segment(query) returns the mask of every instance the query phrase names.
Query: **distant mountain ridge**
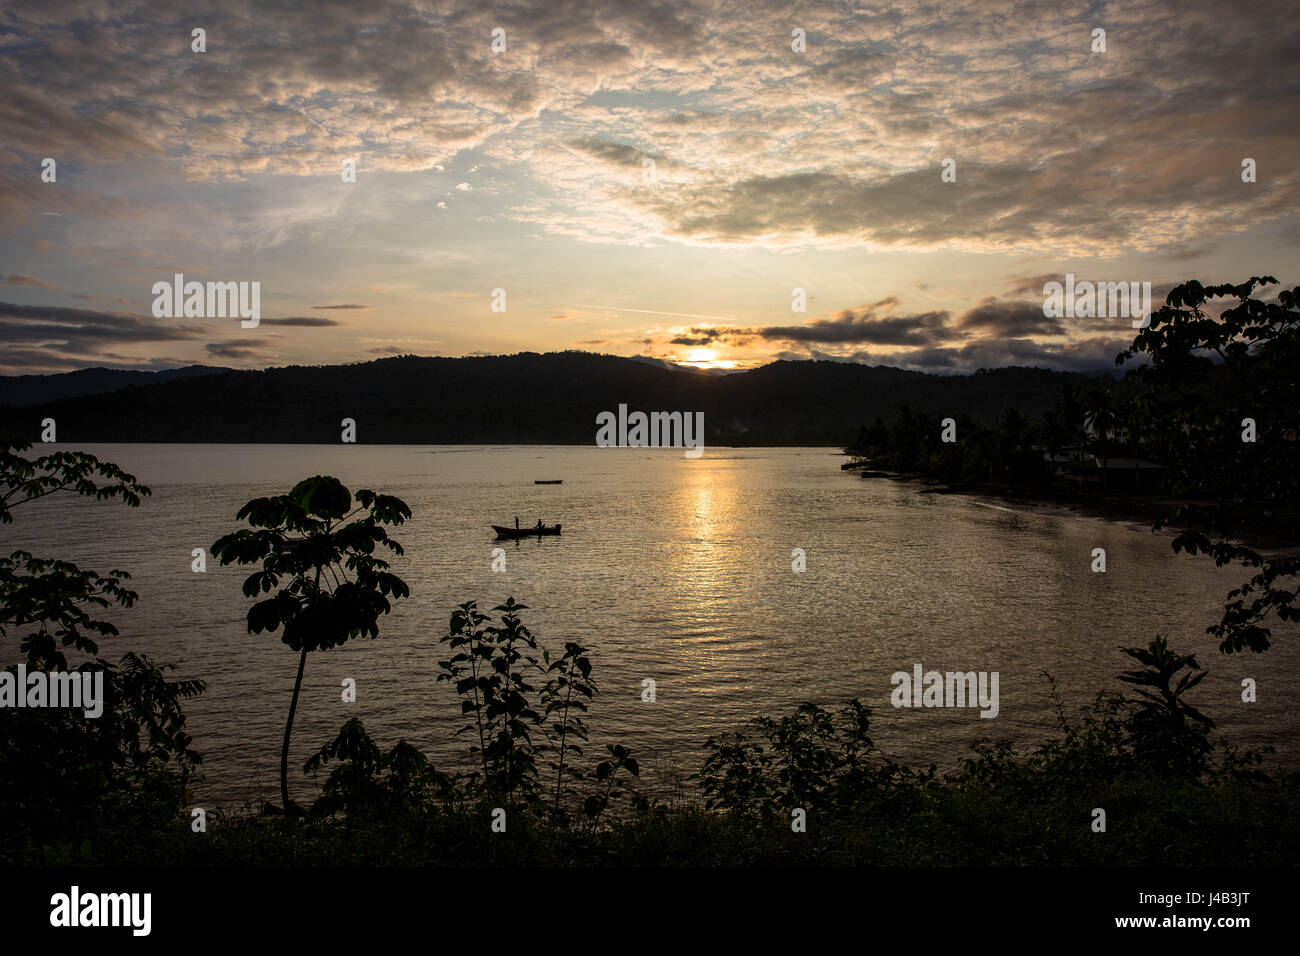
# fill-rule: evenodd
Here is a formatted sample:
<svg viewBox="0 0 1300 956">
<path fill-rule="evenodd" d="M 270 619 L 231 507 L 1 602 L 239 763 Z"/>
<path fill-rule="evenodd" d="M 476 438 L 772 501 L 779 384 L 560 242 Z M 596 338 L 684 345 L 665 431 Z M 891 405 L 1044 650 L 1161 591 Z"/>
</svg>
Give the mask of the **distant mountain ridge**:
<svg viewBox="0 0 1300 956">
<path fill-rule="evenodd" d="M 23 407 L 68 398 L 113 392 L 133 386 L 149 385 L 184 377 L 223 373 L 234 369 L 201 365 L 192 365 L 184 367 L 154 371 L 141 371 L 95 367 L 65 373 L 0 376 L 0 406 Z"/>
<path fill-rule="evenodd" d="M 889 367 L 825 361 L 783 361 L 725 376 L 687 368 L 665 368 L 628 358 L 570 351 L 557 353 L 450 358 L 401 356 L 348 365 L 192 372 L 94 395 L 71 396 L 0 410 L 6 433 L 35 441 L 43 417 L 55 418 L 60 442 L 227 442 L 338 443 L 343 417 L 356 420 L 358 443 L 393 444 L 527 443 L 594 444 L 597 414 L 627 404 L 630 410 L 704 412 L 706 445 L 843 445 L 876 416 L 892 420 L 901 406 L 939 416 L 966 414 L 988 423 L 1009 406 L 1032 418 L 1051 406 L 1065 382 L 1087 389 L 1106 379 L 1078 373 L 1031 368 L 990 369 L 964 376 L 930 374 Z"/>
</svg>

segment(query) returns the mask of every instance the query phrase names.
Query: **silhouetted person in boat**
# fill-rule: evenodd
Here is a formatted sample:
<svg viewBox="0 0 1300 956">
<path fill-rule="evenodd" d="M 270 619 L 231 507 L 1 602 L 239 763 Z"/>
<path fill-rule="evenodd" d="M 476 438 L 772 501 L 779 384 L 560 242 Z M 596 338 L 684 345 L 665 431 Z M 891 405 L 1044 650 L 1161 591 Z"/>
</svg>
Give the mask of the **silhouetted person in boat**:
<svg viewBox="0 0 1300 956">
<path fill-rule="evenodd" d="M 515 516 L 515 526 L 517 532 L 519 529 L 519 520 L 517 516 Z"/>
<path fill-rule="evenodd" d="M 542 528 L 542 523 L 541 519 L 538 519 L 537 526 L 539 530 Z"/>
</svg>

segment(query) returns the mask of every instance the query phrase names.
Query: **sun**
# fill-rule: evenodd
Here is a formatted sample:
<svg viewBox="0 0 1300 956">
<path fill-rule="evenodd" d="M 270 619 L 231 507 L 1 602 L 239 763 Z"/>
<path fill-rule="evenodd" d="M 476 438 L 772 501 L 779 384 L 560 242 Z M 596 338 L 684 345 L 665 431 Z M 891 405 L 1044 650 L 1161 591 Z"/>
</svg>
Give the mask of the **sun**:
<svg viewBox="0 0 1300 956">
<path fill-rule="evenodd" d="M 718 358 L 715 350 L 700 347 L 689 352 L 686 359 L 678 361 L 677 365 L 702 369 L 719 369 L 730 370 L 736 368 L 738 364 L 736 360 Z"/>
<path fill-rule="evenodd" d="M 706 348 L 699 348 L 691 351 L 685 360 L 679 361 L 678 365 L 703 369 L 723 369 L 727 370 L 734 369 L 738 364 L 736 360 L 730 359 L 720 359 L 714 350 Z"/>
</svg>

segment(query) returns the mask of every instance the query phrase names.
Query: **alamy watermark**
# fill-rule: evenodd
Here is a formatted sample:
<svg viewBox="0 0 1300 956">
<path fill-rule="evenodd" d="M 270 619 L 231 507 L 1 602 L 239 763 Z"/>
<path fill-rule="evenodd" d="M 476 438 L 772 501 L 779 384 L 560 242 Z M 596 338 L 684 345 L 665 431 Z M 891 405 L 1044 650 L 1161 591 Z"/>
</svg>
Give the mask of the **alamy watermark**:
<svg viewBox="0 0 1300 956">
<path fill-rule="evenodd" d="M 893 707 L 981 707 L 980 718 L 995 718 L 999 710 L 999 672 L 955 672 L 923 671 L 922 664 L 916 663 L 911 674 L 905 671 L 895 671 L 890 678 L 894 687 L 890 699 Z"/>
<path fill-rule="evenodd" d="M 1132 327 L 1136 329 L 1147 328 L 1150 323 L 1151 301 L 1151 282 L 1075 282 L 1074 273 L 1067 273 L 1064 284 L 1052 280 L 1043 286 L 1044 301 L 1043 310 L 1044 317 L 1059 318 L 1127 317 L 1133 320 Z"/>
<path fill-rule="evenodd" d="M 242 328 L 256 328 L 260 321 L 260 281 L 201 282 L 195 281 L 186 282 L 182 273 L 175 273 L 172 282 L 158 281 L 152 287 L 152 293 L 155 297 L 151 313 L 157 318 L 213 318 L 240 317 Z"/>
<path fill-rule="evenodd" d="M 597 430 L 596 445 L 600 447 L 684 447 L 686 458 L 699 458 L 704 450 L 704 416 L 702 412 L 653 412 L 649 414 L 639 411 L 629 413 L 627 404 L 619 404 L 617 413 L 602 410 L 596 417 Z"/>
<path fill-rule="evenodd" d="M 130 927 L 134 936 L 148 936 L 151 931 L 151 894 L 147 892 L 117 893 L 82 893 L 77 885 L 72 885 L 69 893 L 57 893 L 51 896 L 50 925 L 57 928 L 98 927 Z"/>
<path fill-rule="evenodd" d="M 103 670 L 92 671 L 28 672 L 25 664 L 17 664 L 16 672 L 9 670 L 0 671 L 0 708 L 81 708 L 86 718 L 99 718 L 103 711 Z"/>
</svg>

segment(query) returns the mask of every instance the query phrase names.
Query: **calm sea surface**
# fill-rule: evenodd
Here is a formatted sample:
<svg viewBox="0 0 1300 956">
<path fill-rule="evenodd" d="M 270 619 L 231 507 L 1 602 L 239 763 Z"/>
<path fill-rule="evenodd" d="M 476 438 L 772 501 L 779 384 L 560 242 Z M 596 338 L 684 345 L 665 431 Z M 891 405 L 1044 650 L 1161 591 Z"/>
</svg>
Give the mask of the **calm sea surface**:
<svg viewBox="0 0 1300 956">
<path fill-rule="evenodd" d="M 1128 660 L 1116 650 L 1165 632 L 1179 651 L 1195 651 L 1211 673 L 1195 698 L 1237 744 L 1275 744 L 1279 763 L 1300 767 L 1293 688 L 1300 671 L 1297 627 L 1275 629 L 1276 647 L 1265 654 L 1222 655 L 1205 631 L 1244 572 L 1172 552 L 1168 539 L 1145 528 L 1068 514 L 1037 514 L 965 497 L 917 494 L 916 486 L 841 473 L 841 457 L 825 449 L 711 449 L 694 461 L 673 450 L 560 447 L 490 447 L 191 445 L 79 445 L 133 473 L 154 490 L 139 510 L 67 497 L 22 506 L 13 525 L 0 528 L 0 546 L 68 559 L 102 572 L 114 567 L 130 571 L 141 601 L 132 609 L 110 612 L 122 634 L 100 648 L 110 658 L 132 648 L 179 665 L 179 674 L 208 680 L 209 692 L 188 706 L 191 731 L 207 762 L 199 799 L 234 805 L 275 793 L 278 753 L 298 657 L 273 635 L 248 635 L 241 584 L 250 569 L 209 564 L 205 575 L 191 572 L 191 551 L 238 527 L 235 512 L 251 497 L 282 493 L 303 477 L 321 473 L 405 499 L 415 518 L 392 533 L 407 549 L 394 566 L 413 591 L 381 624 L 381 637 L 310 655 L 293 738 L 293 768 L 356 715 L 385 749 L 404 736 L 448 770 L 464 756 L 467 737 L 453 738 L 460 712 L 448 684 L 434 682 L 451 609 L 469 599 L 489 608 L 510 596 L 530 606 L 524 620 L 544 645 L 558 651 L 570 639 L 590 647 L 600 693 L 590 714 L 591 752 L 621 741 L 640 754 L 649 790 L 697 770 L 704 739 L 761 714 L 784 714 L 805 700 L 831 706 L 857 696 L 875 711 L 876 746 L 897 760 L 951 768 L 979 737 L 1006 737 L 1028 747 L 1053 729 L 1044 670 L 1058 677 L 1071 705 L 1111 687 Z M 926 669 L 1000 672 L 1000 714 L 983 720 L 976 709 L 895 710 L 889 705 L 890 675 L 920 662 Z M 516 515 L 522 524 L 563 522 L 562 537 L 495 543 L 489 524 L 512 524 Z M 1258 703 L 1240 703 L 1240 682 L 1247 676 L 1258 681 Z M 1106 549 L 1108 573 L 1091 573 L 1091 551 Z M 339 699 L 345 677 L 359 685 L 355 705 Z M 506 572 L 491 571 L 492 549 L 504 544 Z M 642 679 L 657 682 L 657 702 L 641 701 Z M 793 573 L 791 551 L 806 551 L 807 572 Z M 299 774 L 291 787 L 301 800 L 312 784 Z M 563 479 L 563 486 L 536 486 L 533 479 Z"/>
</svg>

